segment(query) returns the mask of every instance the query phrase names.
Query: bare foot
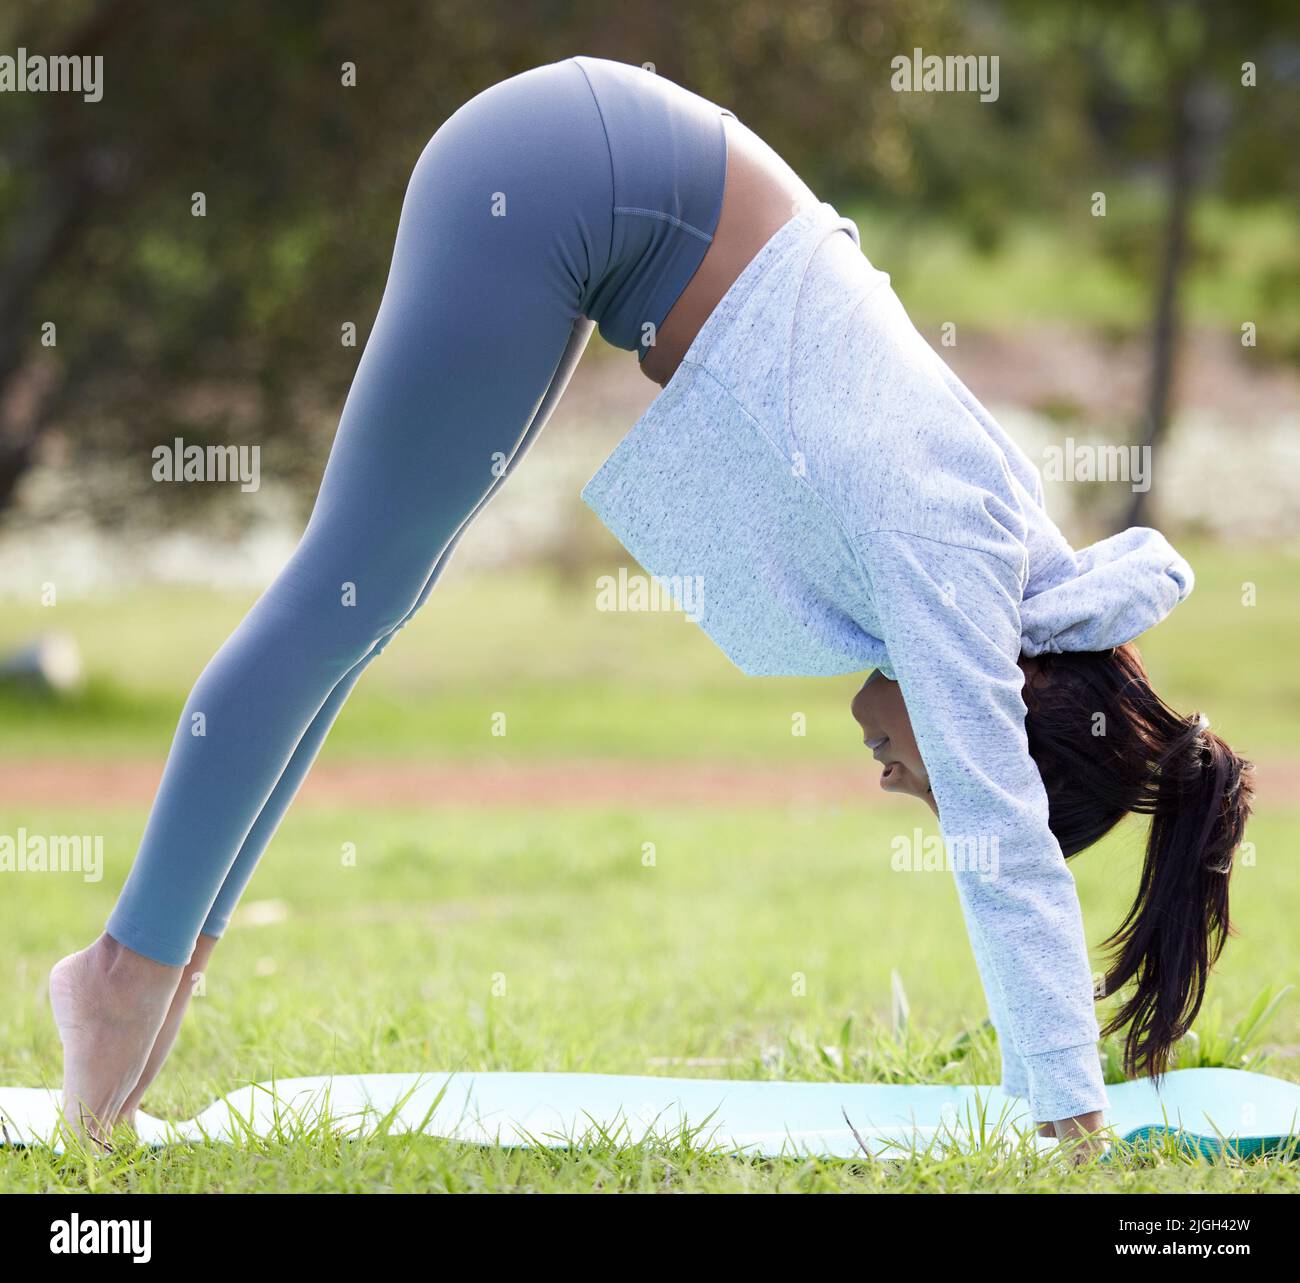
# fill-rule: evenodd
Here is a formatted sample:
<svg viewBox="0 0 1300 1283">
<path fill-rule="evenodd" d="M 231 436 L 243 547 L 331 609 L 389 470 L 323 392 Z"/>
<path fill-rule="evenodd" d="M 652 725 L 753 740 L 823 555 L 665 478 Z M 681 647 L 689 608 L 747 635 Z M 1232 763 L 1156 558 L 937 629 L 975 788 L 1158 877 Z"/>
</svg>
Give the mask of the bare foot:
<svg viewBox="0 0 1300 1283">
<path fill-rule="evenodd" d="M 160 1070 L 174 1043 L 184 1016 L 195 990 L 196 981 L 206 969 L 208 961 L 217 943 L 218 937 L 200 934 L 190 961 L 183 970 L 173 998 L 140 1078 L 124 1103 L 118 1121 L 134 1125 L 135 1114 L 146 1091 Z"/>
<path fill-rule="evenodd" d="M 64 1050 L 63 1108 L 66 1124 L 79 1134 L 104 1144 L 144 1069 L 178 985 L 182 968 L 164 966 L 103 935 L 86 949 L 62 959 L 51 971 L 49 986 L 52 1009 Z"/>
</svg>

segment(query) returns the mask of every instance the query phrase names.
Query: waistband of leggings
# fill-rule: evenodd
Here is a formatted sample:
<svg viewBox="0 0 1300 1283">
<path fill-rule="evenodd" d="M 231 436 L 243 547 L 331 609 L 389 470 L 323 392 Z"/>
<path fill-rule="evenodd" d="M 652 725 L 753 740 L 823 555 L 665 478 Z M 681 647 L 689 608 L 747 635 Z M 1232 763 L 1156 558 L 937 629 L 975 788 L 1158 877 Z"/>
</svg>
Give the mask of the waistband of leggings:
<svg viewBox="0 0 1300 1283">
<path fill-rule="evenodd" d="M 615 211 L 647 212 L 669 221 L 708 245 L 720 214 L 725 178 L 726 147 L 722 115 L 732 113 L 650 70 L 610 60 L 578 55 L 572 59 L 584 73 L 599 109 L 610 150 Z"/>
</svg>

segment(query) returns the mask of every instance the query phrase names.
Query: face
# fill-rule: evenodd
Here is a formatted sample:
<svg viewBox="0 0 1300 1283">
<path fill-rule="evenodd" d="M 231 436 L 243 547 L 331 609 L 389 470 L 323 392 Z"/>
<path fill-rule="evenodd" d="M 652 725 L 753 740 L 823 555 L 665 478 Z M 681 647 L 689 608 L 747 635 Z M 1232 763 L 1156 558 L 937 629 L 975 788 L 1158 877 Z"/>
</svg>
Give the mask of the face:
<svg viewBox="0 0 1300 1283">
<path fill-rule="evenodd" d="M 886 791 L 919 797 L 932 809 L 936 809 L 926 770 L 914 737 L 899 685 L 876 670 L 855 696 L 851 706 L 853 717 L 862 729 L 864 743 L 882 765 L 881 788 Z"/>
<path fill-rule="evenodd" d="M 885 791 L 918 797 L 938 815 L 925 766 L 918 749 L 899 685 L 876 670 L 856 694 L 851 705 L 852 715 L 862 729 L 864 743 L 882 765 L 881 788 Z M 1043 680 L 1039 660 L 1021 657 L 1020 666 L 1025 676 L 1027 690 Z"/>
</svg>

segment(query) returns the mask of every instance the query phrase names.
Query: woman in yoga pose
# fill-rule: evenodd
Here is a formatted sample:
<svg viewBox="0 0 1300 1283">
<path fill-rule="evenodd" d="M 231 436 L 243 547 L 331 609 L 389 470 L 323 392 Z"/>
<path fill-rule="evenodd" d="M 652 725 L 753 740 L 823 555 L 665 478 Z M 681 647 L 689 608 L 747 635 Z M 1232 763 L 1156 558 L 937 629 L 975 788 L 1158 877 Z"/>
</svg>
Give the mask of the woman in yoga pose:
<svg viewBox="0 0 1300 1283">
<path fill-rule="evenodd" d="M 1076 553 L 1045 514 L 1037 471 L 914 330 L 887 281 L 859 252 L 858 233 L 732 114 L 644 69 L 580 56 L 526 72 L 488 89 L 452 115 L 424 149 L 408 186 L 383 301 L 353 382 L 312 516 L 295 554 L 201 675 L 183 712 L 135 863 L 102 937 L 54 966 L 49 989 L 65 1052 L 64 1104 L 69 1121 L 95 1135 L 132 1114 L 173 1043 L 197 971 L 204 970 L 234 906 L 361 672 L 426 599 L 464 530 L 520 460 L 555 406 L 595 325 L 612 345 L 637 352 L 644 372 L 665 388 L 584 491 L 585 499 L 651 573 L 697 584 L 700 626 L 745 673 L 830 675 L 875 670 L 852 706 L 889 790 L 916 793 L 937 811 L 1004 1058 L 1004 1088 L 1027 1098 L 1035 1120 L 1063 1137 L 1096 1130 L 1105 1110 L 1092 980 L 1073 880 L 1064 862 L 1132 811 L 1154 817 L 1138 898 L 1121 931 L 1106 986 L 1136 984 L 1116 1020 L 1130 1025 L 1129 1068 L 1159 1072 L 1192 1018 L 1228 927 L 1228 874 L 1250 803 L 1246 766 L 1198 719 L 1177 718 L 1153 693 L 1131 642 L 1191 590 L 1191 569 L 1155 531 L 1135 528 Z M 971 841 L 996 857 L 975 867 L 959 856 Z"/>
</svg>

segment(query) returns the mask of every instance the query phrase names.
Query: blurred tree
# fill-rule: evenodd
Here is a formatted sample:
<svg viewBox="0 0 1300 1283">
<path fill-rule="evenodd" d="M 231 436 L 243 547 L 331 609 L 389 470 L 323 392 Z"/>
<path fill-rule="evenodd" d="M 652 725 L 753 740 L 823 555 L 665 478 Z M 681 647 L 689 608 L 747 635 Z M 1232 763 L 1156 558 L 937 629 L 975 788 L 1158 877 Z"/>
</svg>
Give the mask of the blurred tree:
<svg viewBox="0 0 1300 1283">
<path fill-rule="evenodd" d="M 7 502 L 44 432 L 57 423 L 73 435 L 79 456 L 136 457 L 144 484 L 152 445 L 181 430 L 188 440 L 274 440 L 300 432 L 309 407 L 334 399 L 349 380 L 359 349 L 340 344 L 341 325 L 352 320 L 363 339 L 380 291 L 406 174 L 436 122 L 498 73 L 486 52 L 470 68 L 458 62 L 418 79 L 412 49 L 444 46 L 451 28 L 469 43 L 490 44 L 484 6 L 458 0 L 389 6 L 390 25 L 374 22 L 370 6 L 346 6 L 334 14 L 301 0 L 149 6 L 134 0 L 108 0 L 54 11 L 40 4 L 5 12 L 6 47 L 104 56 L 103 101 L 89 104 L 72 95 L 6 94 L 0 217 L 11 252 L 0 274 L 4 306 L 0 345 L 0 397 L 8 409 L 0 429 L 0 503 Z M 48 320 L 57 325 L 57 348 L 41 348 L 38 328 Z M 343 63 L 357 64 L 356 88 L 343 86 Z M 206 216 L 192 216 L 194 193 L 205 196 Z M 133 496 L 102 496 L 109 508 Z M 33 385 L 45 395 L 16 395 Z"/>
<path fill-rule="evenodd" d="M 1153 161 L 1197 156 L 1206 134 L 1187 134 L 1200 84 L 1234 105 L 1214 128 L 1223 179 L 1237 195 L 1295 189 L 1296 141 L 1260 121 L 1279 102 L 1277 60 L 1296 17 L 1282 0 L 1249 0 L 1231 5 L 1165 0 L 1154 9 L 1109 1 L 1052 8 L 1019 0 L 960 5 L 954 0 L 672 0 L 636 7 L 591 0 L 334 0 L 193 0 L 165 7 L 137 0 L 12 0 L 0 14 L 0 49 L 104 56 L 103 101 L 53 94 L 0 94 L 0 510 L 48 439 L 66 441 L 74 460 L 124 462 L 123 483 L 90 497 L 110 518 L 135 503 L 199 502 L 199 487 L 149 487 L 149 450 L 179 434 L 191 442 L 264 443 L 264 471 L 313 481 L 383 287 L 406 176 L 428 137 L 455 108 L 493 81 L 579 51 L 644 64 L 733 109 L 832 201 L 860 195 L 960 221 L 977 245 L 991 245 L 1017 213 L 1077 210 L 1080 172 L 1124 174 Z M 1003 66 L 999 101 L 982 105 L 972 95 L 894 93 L 890 60 L 917 47 L 940 53 L 999 53 Z M 1166 221 L 1164 271 L 1154 331 L 1171 354 L 1192 171 L 1186 166 L 1176 210 Z M 1257 100 L 1232 87 L 1236 64 L 1252 56 L 1262 68 Z M 1167 416 L 1167 391 L 1152 400 L 1154 424 Z M 41 346 L 43 323 L 57 325 L 57 347 Z M 357 347 L 339 342 L 344 322 L 357 325 Z M 192 215 L 193 193 L 205 194 L 206 216 Z M 356 66 L 355 88 L 343 84 L 344 63 Z"/>
<path fill-rule="evenodd" d="M 103 100 L 64 94 L 6 94 L 0 101 L 0 224 L 9 250 L 0 266 L 0 506 L 7 506 L 44 439 L 56 428 L 80 460 L 133 461 L 120 483 L 93 497 L 100 514 L 114 517 L 138 502 L 195 504 L 199 488 L 148 488 L 149 450 L 179 433 L 189 442 L 265 443 L 279 473 L 313 478 L 325 443 L 304 440 L 312 424 L 328 425 L 349 382 L 381 293 L 406 178 L 427 137 L 457 106 L 498 79 L 579 51 L 656 65 L 664 74 L 736 104 L 766 132 L 766 123 L 811 175 L 839 172 L 856 179 L 872 150 L 870 120 L 889 106 L 887 59 L 910 25 L 903 0 L 816 0 L 798 9 L 769 0 L 631 7 L 594 2 L 517 4 L 511 0 L 401 0 L 320 5 L 309 0 L 191 0 L 178 7 L 119 0 L 49 5 L 29 0 L 0 13 L 0 48 L 104 57 Z M 56 324 L 57 347 L 41 346 L 43 323 Z M 357 327 L 357 347 L 341 345 L 341 326 Z M 193 194 L 204 193 L 206 214 L 192 215 Z M 343 84 L 344 63 L 355 65 L 355 88 Z"/>
<path fill-rule="evenodd" d="M 1233 192 L 1239 199 L 1300 193 L 1300 154 L 1295 127 L 1297 76 L 1282 65 L 1286 50 L 1297 56 L 1300 9 L 1289 0 L 1249 0 L 1228 5 L 1209 0 L 1159 0 L 1138 7 L 1124 0 L 1105 0 L 1057 9 L 1023 0 L 1011 0 L 1019 21 L 1032 30 L 1042 70 L 1067 75 L 1086 69 L 1080 116 L 1091 123 L 1098 148 L 1089 187 L 1104 187 L 1101 175 L 1134 175 L 1150 169 L 1160 176 L 1163 207 L 1150 235 L 1135 247 L 1120 240 L 1131 270 L 1146 272 L 1153 283 L 1145 412 L 1137 441 L 1155 457 L 1169 429 L 1183 281 L 1194 251 L 1190 229 L 1194 201 L 1215 170 L 1232 169 Z M 1149 520 L 1150 489 L 1133 493 L 1119 517 L 1120 529 Z"/>
</svg>

